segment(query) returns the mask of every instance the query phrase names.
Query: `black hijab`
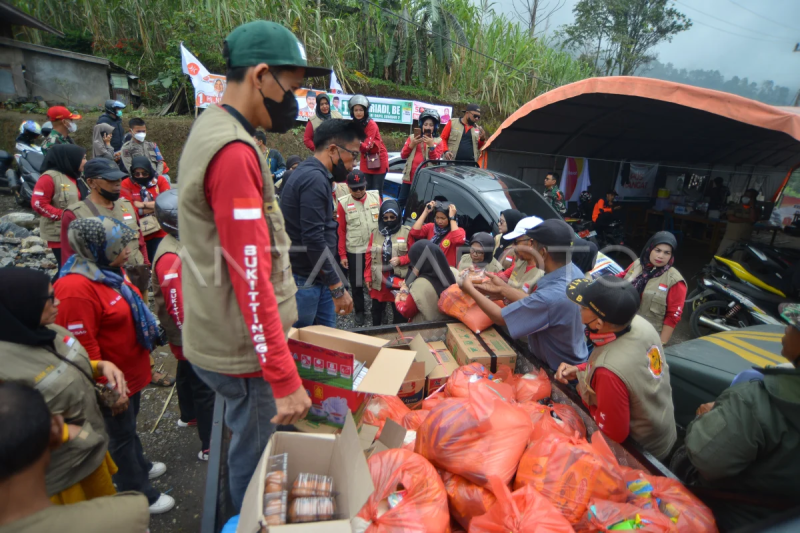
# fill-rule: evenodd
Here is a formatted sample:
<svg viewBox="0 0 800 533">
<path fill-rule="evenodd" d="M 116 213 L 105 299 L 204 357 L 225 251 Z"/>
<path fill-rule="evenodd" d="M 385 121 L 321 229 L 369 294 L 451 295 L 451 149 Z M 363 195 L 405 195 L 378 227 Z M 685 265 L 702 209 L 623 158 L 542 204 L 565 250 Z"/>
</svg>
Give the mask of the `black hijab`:
<svg viewBox="0 0 800 533">
<path fill-rule="evenodd" d="M 576 237 L 572 247 L 576 250 L 572 252 L 572 263 L 579 268 L 581 272 L 586 273 L 592 270 L 594 266 L 598 252 L 598 248 L 596 244 L 590 241 Z M 581 248 L 588 248 L 588 250 L 581 250 Z"/>
<path fill-rule="evenodd" d="M 470 242 L 470 246 L 476 243 L 480 245 L 484 254 L 482 262 L 472 262 L 477 267 L 483 268 L 492 261 L 492 253 L 494 249 L 494 238 L 489 233 L 483 232 L 479 232 L 474 234 Z"/>
<path fill-rule="evenodd" d="M 393 199 L 387 199 L 381 205 L 379 212 L 379 217 L 378 221 L 379 233 L 384 236 L 384 241 L 382 245 L 382 254 L 383 270 L 387 271 L 394 269 L 389 262 L 392 257 L 392 235 L 396 234 L 402 227 L 402 220 L 400 216 L 401 212 L 398 202 Z M 384 222 L 383 215 L 387 212 L 393 212 L 397 218 L 392 222 Z M 377 243 L 373 243 L 375 246 Z"/>
<path fill-rule="evenodd" d="M 505 218 L 508 230 L 504 234 L 514 231 L 515 228 L 519 221 L 526 217 L 527 215 L 515 209 L 509 209 L 501 212 L 500 214 Z M 494 258 L 500 260 L 506 247 L 502 245 L 502 240 L 500 245 L 494 253 Z"/>
<path fill-rule="evenodd" d="M 79 177 L 81 173 L 80 168 L 81 163 L 86 153 L 85 149 L 79 146 L 70 144 L 58 144 L 50 147 L 47 151 L 43 164 L 44 174 L 48 170 L 55 170 L 75 179 Z"/>
<path fill-rule="evenodd" d="M 147 187 L 155 176 L 155 172 L 148 157 L 144 156 L 134 156 L 130 166 L 130 179 L 136 184 L 142 187 Z M 132 177 L 136 169 L 142 169 L 148 172 L 149 176 L 146 180 Z"/>
<path fill-rule="evenodd" d="M 12 267 L 0 268 L 0 341 L 31 346 L 51 345 L 56 336 L 56 332 L 41 325 L 41 317 L 49 295 L 50 277 L 40 271 L 27 268 Z M 51 149 L 56 147 L 66 145 L 55 145 Z"/>
<path fill-rule="evenodd" d="M 428 240 L 419 240 L 411 248 L 408 253 L 410 265 L 418 270 L 420 274 L 416 275 L 412 270 L 408 275 L 406 281 L 407 286 L 410 287 L 417 277 L 427 279 L 433 286 L 439 296 L 447 288 L 456 283 L 455 278 L 451 270 L 448 262 L 444 254 L 439 247 Z"/>
<path fill-rule="evenodd" d="M 325 93 L 318 93 L 316 96 L 316 102 L 315 115 L 323 121 L 327 120 L 331 118 L 330 101 L 328 95 Z M 329 112 L 326 114 L 321 113 L 320 108 L 320 103 L 322 99 L 328 101 L 329 108 Z"/>
<path fill-rule="evenodd" d="M 631 281 L 632 284 L 641 295 L 647 283 L 650 279 L 659 277 L 671 268 L 675 259 L 675 253 L 677 246 L 677 241 L 674 235 L 666 231 L 662 231 L 655 234 L 648 240 L 641 253 L 639 258 L 642 269 L 642 273 Z M 650 255 L 653 249 L 660 244 L 666 244 L 672 247 L 672 254 L 667 264 L 661 267 L 657 267 L 650 262 Z"/>
</svg>

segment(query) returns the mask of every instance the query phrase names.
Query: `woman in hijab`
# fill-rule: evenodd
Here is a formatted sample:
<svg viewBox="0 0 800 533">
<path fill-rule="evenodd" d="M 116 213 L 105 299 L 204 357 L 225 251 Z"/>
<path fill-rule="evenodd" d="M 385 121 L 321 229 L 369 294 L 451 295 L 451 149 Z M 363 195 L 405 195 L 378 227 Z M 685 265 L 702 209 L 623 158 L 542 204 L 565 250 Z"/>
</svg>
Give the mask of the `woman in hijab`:
<svg viewBox="0 0 800 533">
<path fill-rule="evenodd" d="M 386 303 L 392 303 L 393 324 L 407 322 L 394 305 L 395 298 L 394 291 L 398 291 L 407 275 L 409 262 L 408 249 L 412 242 L 409 236 L 410 228 L 402 224 L 398 202 L 393 199 L 386 199 L 381 206 L 377 229 L 373 230 L 367 248 L 365 274 L 365 281 L 369 289 L 372 302 L 372 318 L 374 327 L 382 324 Z"/>
<path fill-rule="evenodd" d="M 455 267 L 457 263 L 457 251 L 466 241 L 466 234 L 463 228 L 459 228 L 456 218 L 457 209 L 454 204 L 438 201 L 430 201 L 412 227 L 410 235 L 414 240 L 429 240 L 434 244 L 439 246 L 444 254 L 450 266 Z M 425 223 L 431 212 L 434 212 L 434 223 Z"/>
<path fill-rule="evenodd" d="M 420 322 L 445 320 L 449 318 L 438 309 L 438 303 L 441 293 L 456 282 L 457 273 L 448 263 L 444 254 L 438 246 L 427 240 L 422 240 L 415 243 L 409 250 L 409 259 L 411 270 L 403 287 L 396 297 L 395 304 L 400 314 L 414 322 Z"/>
<path fill-rule="evenodd" d="M 463 254 L 458 266 L 458 271 L 460 272 L 466 269 L 478 270 L 482 269 L 486 272 L 496 273 L 502 271 L 503 269 L 499 262 L 492 256 L 495 244 L 494 239 L 489 233 L 484 232 L 480 232 L 473 235 L 470 245 L 469 253 Z"/>
<path fill-rule="evenodd" d="M 63 444 L 53 452 L 46 474 L 47 493 L 54 504 L 70 504 L 116 493 L 111 478 L 116 468 L 108 453 L 108 439 L 95 389 L 95 378 L 105 378 L 109 389 L 120 395 L 114 409 L 126 408 L 128 389 L 122 372 L 113 363 L 105 361 L 91 361 L 85 349 L 72 335 L 76 333 L 55 325 L 59 305 L 48 275 L 33 269 L 10 267 L 0 269 L 0 381 L 17 381 L 36 389 L 42 394 L 52 414 L 60 414 L 64 417 Z"/>
<path fill-rule="evenodd" d="M 155 215 L 155 200 L 159 194 L 171 188 L 170 182 L 166 177 L 157 175 L 148 157 L 142 156 L 134 156 L 131 162 L 130 171 L 131 175 L 123 180 L 121 186 L 121 196 L 129 200 L 138 211 L 140 227 L 143 235 L 149 258 L 155 257 L 158 246 L 161 241 L 167 234 L 158 225 Z"/>
<path fill-rule="evenodd" d="M 331 109 L 329 98 L 326 93 L 321 92 L 316 94 L 316 102 L 315 115 L 309 119 L 304 135 L 304 143 L 313 153 L 315 150 L 315 146 L 313 142 L 313 134 L 317 127 L 323 122 L 332 118 L 340 119 L 343 118 L 337 109 Z M 289 166 L 287 162 L 287 171 Z"/>
<path fill-rule="evenodd" d="M 513 243 L 508 244 L 508 241 L 503 241 L 503 236 L 508 233 L 513 231 L 521 219 L 526 218 L 525 214 L 515 209 L 508 209 L 500 213 L 498 228 L 499 232 L 494 239 L 494 258 L 499 261 L 503 270 L 510 268 L 513 264 L 516 257 Z"/>
<path fill-rule="evenodd" d="M 94 126 L 93 130 L 92 153 L 92 158 L 105 158 L 115 162 L 115 151 L 111 144 L 111 139 L 114 129 L 110 124 L 101 123 Z"/>
<path fill-rule="evenodd" d="M 54 145 L 48 149 L 42 166 L 45 170 L 37 182 L 32 195 L 31 206 L 34 211 L 41 216 L 39 223 L 40 237 L 45 240 L 55 256 L 58 267 L 61 267 L 61 244 L 60 240 L 62 215 L 66 207 L 83 199 L 85 191 L 79 189 L 78 182 L 86 162 L 86 150 L 76 145 L 66 144 Z"/>
<path fill-rule="evenodd" d="M 666 345 L 680 320 L 687 292 L 687 286 L 681 274 L 673 267 L 675 250 L 678 242 L 671 233 L 663 231 L 657 233 L 647 242 L 638 259 L 631 264 L 626 271 L 618 275 L 632 283 L 641 296 L 641 304 L 638 314 L 649 321 L 660 333 L 662 345 Z"/>
<path fill-rule="evenodd" d="M 388 170 L 388 151 L 382 139 L 377 123 L 369 117 L 370 102 L 364 95 L 355 95 L 348 102 L 349 111 L 353 121 L 361 125 L 367 138 L 360 144 L 360 170 L 367 175 L 367 190 L 378 190 L 379 197 L 383 198 L 383 192 L 385 176 Z"/>
<path fill-rule="evenodd" d="M 103 412 L 106 428 L 110 438 L 109 450 L 119 470 L 114 481 L 120 491 L 134 490 L 147 495 L 152 513 L 166 512 L 174 506 L 174 499 L 151 487 L 150 480 L 164 473 L 167 467 L 162 463 L 152 463 L 144 457 L 142 446 L 136 431 L 136 419 L 140 406 L 141 392 L 151 381 L 149 354 L 157 343 L 158 331 L 156 319 L 142 299 L 141 294 L 129 281 L 122 267 L 130 254 L 127 244 L 138 237 L 136 233 L 118 220 L 108 217 L 92 217 L 73 221 L 68 231 L 69 243 L 74 253 L 63 266 L 55 286 L 56 297 L 61 301 L 57 323 L 66 328 L 82 343 L 92 360 L 113 362 L 124 372 L 129 390 L 130 405 L 120 413 Z"/>
</svg>

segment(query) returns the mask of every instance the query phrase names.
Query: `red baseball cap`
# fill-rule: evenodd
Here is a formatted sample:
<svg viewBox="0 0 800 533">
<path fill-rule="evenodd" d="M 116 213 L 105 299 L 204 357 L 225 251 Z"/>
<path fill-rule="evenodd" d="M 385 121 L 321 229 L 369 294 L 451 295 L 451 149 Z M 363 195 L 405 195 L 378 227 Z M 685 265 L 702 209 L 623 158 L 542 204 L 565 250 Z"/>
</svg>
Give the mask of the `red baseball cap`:
<svg viewBox="0 0 800 533">
<path fill-rule="evenodd" d="M 77 114 L 73 114 L 70 110 L 63 106 L 53 106 L 48 109 L 47 114 L 48 117 L 51 121 L 56 120 L 67 119 L 71 119 L 76 120 L 81 119 L 81 115 Z"/>
</svg>

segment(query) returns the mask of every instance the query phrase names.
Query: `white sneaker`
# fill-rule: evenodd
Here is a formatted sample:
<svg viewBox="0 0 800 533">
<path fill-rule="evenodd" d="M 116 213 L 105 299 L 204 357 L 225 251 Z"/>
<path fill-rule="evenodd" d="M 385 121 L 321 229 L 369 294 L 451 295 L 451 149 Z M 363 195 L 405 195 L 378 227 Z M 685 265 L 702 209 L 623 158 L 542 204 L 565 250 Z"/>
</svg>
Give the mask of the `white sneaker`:
<svg viewBox="0 0 800 533">
<path fill-rule="evenodd" d="M 149 506 L 149 510 L 150 514 L 159 514 L 166 513 L 174 507 L 176 502 L 174 498 L 166 494 L 162 493 L 156 502 Z"/>
<path fill-rule="evenodd" d="M 149 479 L 154 479 L 159 477 L 164 474 L 167 470 L 166 464 L 159 462 L 154 462 L 149 472 Z"/>
<path fill-rule="evenodd" d="M 177 425 L 177 426 L 181 428 L 194 427 L 197 425 L 196 419 L 188 422 L 184 422 L 183 420 L 179 419 L 178 418 Z"/>
<path fill-rule="evenodd" d="M 201 450 L 198 454 L 198 459 L 202 461 L 208 461 L 209 459 L 209 454 L 208 450 Z"/>
</svg>

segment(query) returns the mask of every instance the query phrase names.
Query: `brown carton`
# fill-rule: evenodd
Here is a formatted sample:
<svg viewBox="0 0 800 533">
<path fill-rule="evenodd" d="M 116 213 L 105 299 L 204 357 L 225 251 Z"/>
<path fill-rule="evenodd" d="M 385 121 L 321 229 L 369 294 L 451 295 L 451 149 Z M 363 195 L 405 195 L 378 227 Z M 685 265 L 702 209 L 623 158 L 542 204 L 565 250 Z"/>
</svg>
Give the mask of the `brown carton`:
<svg viewBox="0 0 800 533">
<path fill-rule="evenodd" d="M 426 396 L 430 394 L 447 382 L 448 379 L 454 370 L 458 368 L 459 364 L 447 348 L 444 342 L 436 341 L 428 344 L 437 363 L 436 367 L 428 374 L 426 381 Z"/>
<path fill-rule="evenodd" d="M 484 345 L 472 331 L 461 323 L 452 323 L 447 325 L 446 345 L 461 367 L 462 366 L 477 362 L 481 363 L 492 371 L 496 370 L 498 364 L 505 364 L 515 368 L 517 354 L 499 335 L 492 327 L 486 332 L 490 332 L 490 342 Z"/>
<path fill-rule="evenodd" d="M 425 396 L 426 382 L 427 376 L 437 368 L 438 364 L 428 345 L 419 334 L 408 343 L 395 346 L 393 344 L 393 349 L 409 351 L 414 353 L 414 362 L 404 378 L 401 388 L 397 395 L 409 408 L 414 409 L 420 406 Z"/>
</svg>

